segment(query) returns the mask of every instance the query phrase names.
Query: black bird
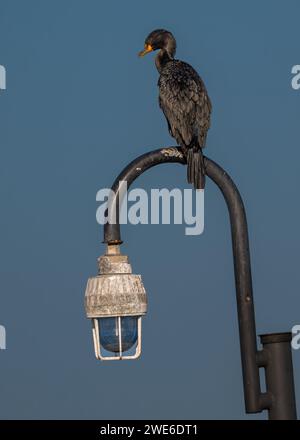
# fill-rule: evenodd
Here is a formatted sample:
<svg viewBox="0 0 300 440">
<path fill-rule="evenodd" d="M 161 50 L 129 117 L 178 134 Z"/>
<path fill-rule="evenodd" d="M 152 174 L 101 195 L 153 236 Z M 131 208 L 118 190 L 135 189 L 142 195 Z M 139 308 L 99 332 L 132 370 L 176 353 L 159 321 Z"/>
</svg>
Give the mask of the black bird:
<svg viewBox="0 0 300 440">
<path fill-rule="evenodd" d="M 204 83 L 196 71 L 188 64 L 182 61 L 174 59 L 176 48 L 176 41 L 172 33 L 163 29 L 158 29 L 150 33 L 146 39 L 144 50 L 139 53 L 139 56 L 143 56 L 148 53 L 160 49 L 155 59 L 155 63 L 160 76 L 158 81 L 159 93 L 159 104 L 167 120 L 170 134 L 182 148 L 187 160 L 187 174 L 188 182 L 193 184 L 196 189 L 204 189 L 205 183 L 205 175 L 204 162 L 202 152 L 206 142 L 207 132 L 210 126 L 210 117 L 212 108 L 210 100 Z"/>
</svg>

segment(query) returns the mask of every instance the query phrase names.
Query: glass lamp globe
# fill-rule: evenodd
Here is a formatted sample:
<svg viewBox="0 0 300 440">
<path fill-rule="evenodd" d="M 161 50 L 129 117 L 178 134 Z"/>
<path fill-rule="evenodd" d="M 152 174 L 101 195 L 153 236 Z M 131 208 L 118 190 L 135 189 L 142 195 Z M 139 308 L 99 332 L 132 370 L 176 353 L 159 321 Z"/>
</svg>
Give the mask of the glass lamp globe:
<svg viewBox="0 0 300 440">
<path fill-rule="evenodd" d="M 126 317 L 117 317 L 99 318 L 98 321 L 100 337 L 100 343 L 103 348 L 107 351 L 115 353 L 125 352 L 129 350 L 136 344 L 138 336 L 138 316 L 128 316 Z"/>
</svg>

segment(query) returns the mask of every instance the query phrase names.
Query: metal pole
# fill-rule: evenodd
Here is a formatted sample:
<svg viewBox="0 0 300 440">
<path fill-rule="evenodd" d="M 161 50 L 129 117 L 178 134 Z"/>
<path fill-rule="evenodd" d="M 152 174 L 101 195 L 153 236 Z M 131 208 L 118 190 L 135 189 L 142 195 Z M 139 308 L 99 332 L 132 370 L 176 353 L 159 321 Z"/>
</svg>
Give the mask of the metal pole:
<svg viewBox="0 0 300 440">
<path fill-rule="evenodd" d="M 256 413 L 272 407 L 274 398 L 281 399 L 281 394 L 272 395 L 269 391 L 262 393 L 260 386 L 259 367 L 262 367 L 263 351 L 258 352 L 257 347 L 255 319 L 252 285 L 248 232 L 246 216 L 242 199 L 236 186 L 227 173 L 218 165 L 208 158 L 204 158 L 207 177 L 211 178 L 221 190 L 228 207 L 231 227 L 233 253 L 239 330 L 245 401 L 246 413 Z M 117 178 L 112 187 L 115 195 L 110 202 L 110 209 L 116 213 L 117 224 L 106 223 L 104 227 L 104 242 L 110 245 L 122 243 L 120 234 L 119 215 L 119 205 L 122 201 L 122 192 L 118 182 L 126 180 L 128 188 L 138 176 L 151 167 L 164 163 L 174 163 L 187 164 L 181 148 L 176 147 L 169 147 L 150 152 L 141 156 L 128 165 Z"/>
<path fill-rule="evenodd" d="M 246 412 L 251 413 L 259 412 L 266 407 L 266 402 L 267 396 L 261 395 L 259 372 L 256 361 L 257 344 L 255 318 L 253 296 L 250 258 L 247 222 L 243 202 L 237 188 L 227 173 L 215 163 L 207 159 L 205 165 L 207 174 L 217 185 L 220 189 L 226 201 L 229 212 L 231 227 L 233 253 L 237 303 L 241 353 L 241 357 L 243 373 L 244 391 Z"/>
<path fill-rule="evenodd" d="M 270 420 L 294 420 L 297 418 L 293 369 L 291 343 L 292 337 L 292 333 L 281 333 L 277 334 L 260 335 L 260 337 L 263 348 L 262 355 L 265 361 L 264 363 L 266 382 L 266 386 L 272 397 L 270 406 L 268 410 Z"/>
</svg>

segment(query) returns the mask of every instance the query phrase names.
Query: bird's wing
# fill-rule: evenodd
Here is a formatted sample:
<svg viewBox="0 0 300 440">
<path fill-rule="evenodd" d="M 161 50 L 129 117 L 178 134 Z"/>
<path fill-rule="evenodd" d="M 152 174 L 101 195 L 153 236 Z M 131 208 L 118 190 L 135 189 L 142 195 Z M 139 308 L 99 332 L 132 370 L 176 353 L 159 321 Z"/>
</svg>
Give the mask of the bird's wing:
<svg viewBox="0 0 300 440">
<path fill-rule="evenodd" d="M 169 119 L 168 118 L 168 113 L 169 112 L 165 111 L 165 108 L 162 102 L 161 103 L 161 98 L 159 94 L 159 105 L 163 112 L 167 122 L 168 126 L 168 130 L 171 136 L 174 137 L 174 136 Z"/>
<path fill-rule="evenodd" d="M 210 127 L 210 117 L 212 109 L 211 101 L 210 100 L 205 86 L 201 78 L 199 76 L 197 81 L 198 87 L 198 93 L 195 98 L 196 106 L 196 123 L 198 135 L 198 143 L 201 148 L 205 147 L 207 132 Z"/>
<path fill-rule="evenodd" d="M 178 142 L 182 142 L 188 147 L 194 139 L 198 139 L 199 146 L 204 146 L 207 131 L 209 127 L 210 121 L 211 104 L 206 89 L 202 80 L 192 67 L 185 63 L 181 62 L 173 71 L 165 76 L 161 75 L 159 86 L 160 93 L 159 98 L 159 102 L 162 109 L 171 128 L 172 134 Z"/>
</svg>

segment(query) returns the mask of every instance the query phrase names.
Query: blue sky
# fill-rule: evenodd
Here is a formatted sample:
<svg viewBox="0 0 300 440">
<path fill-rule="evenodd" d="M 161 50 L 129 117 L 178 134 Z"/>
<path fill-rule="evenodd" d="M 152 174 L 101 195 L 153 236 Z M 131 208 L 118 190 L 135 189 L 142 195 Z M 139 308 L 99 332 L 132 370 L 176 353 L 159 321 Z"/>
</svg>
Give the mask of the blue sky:
<svg viewBox="0 0 300 440">
<path fill-rule="evenodd" d="M 225 167 L 237 184 L 245 202 L 248 217 L 258 333 L 287 331 L 300 322 L 299 221 L 299 116 L 300 92 L 291 88 L 291 66 L 300 64 L 298 36 L 300 5 L 297 0 L 281 1 L 274 0 L 242 2 L 236 0 L 160 1 L 103 2 L 92 0 L 38 1 L 0 0 L 0 62 L 7 70 L 7 90 L 0 91 L 1 157 L 0 163 L 1 231 L 0 264 L 0 323 L 7 329 L 7 351 L 0 351 L 1 418 L 191 419 L 246 418 L 244 410 L 229 223 L 223 198 L 212 183 L 208 181 L 205 200 L 205 232 L 199 237 L 185 237 L 184 226 L 125 226 L 123 252 L 129 255 L 134 271 L 142 275 L 149 297 L 149 310 L 143 326 L 143 354 L 138 362 L 98 364 L 94 359 L 90 323 L 84 318 L 83 297 L 87 278 L 96 274 L 96 257 L 103 253 L 102 231 L 95 219 L 97 190 L 108 186 L 127 163 L 145 151 L 173 144 L 157 104 L 157 74 L 152 55 L 140 60 L 137 56 L 149 31 L 159 27 L 170 29 L 178 40 L 177 57 L 191 63 L 205 80 L 213 105 L 212 126 L 208 136 L 206 155 Z M 177 166 L 164 166 L 151 170 L 140 178 L 137 185 L 143 188 L 187 188 L 185 170 Z M 298 401 L 300 397 L 300 351 L 294 351 L 294 366 Z"/>
</svg>

